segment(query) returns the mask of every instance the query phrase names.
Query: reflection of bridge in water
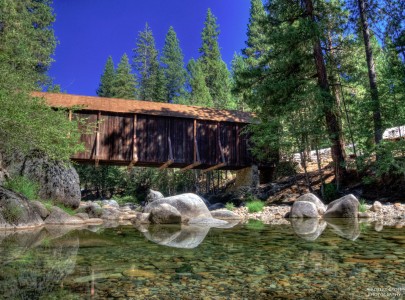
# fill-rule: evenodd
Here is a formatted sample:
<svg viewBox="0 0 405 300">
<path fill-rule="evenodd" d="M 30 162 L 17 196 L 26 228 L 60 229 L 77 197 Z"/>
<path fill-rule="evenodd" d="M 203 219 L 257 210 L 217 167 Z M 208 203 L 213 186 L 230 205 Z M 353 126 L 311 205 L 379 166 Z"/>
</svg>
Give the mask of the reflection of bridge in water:
<svg viewBox="0 0 405 300">
<path fill-rule="evenodd" d="M 71 95 L 66 94 L 36 93 L 36 95 L 43 96 L 51 107 L 80 107 L 80 109 L 69 113 L 70 118 L 85 118 L 86 122 L 98 124 L 97 128 L 89 134 L 82 134 L 81 139 L 87 151 L 73 155 L 72 159 L 78 162 L 102 164 L 157 167 L 163 168 L 170 167 L 186 169 L 199 168 L 207 171 L 216 169 L 229 170 L 236 170 L 251 166 L 253 162 L 248 143 L 248 136 L 243 130 L 247 124 L 252 123 L 252 115 L 246 112 L 232 111 L 165 103 Z"/>
</svg>

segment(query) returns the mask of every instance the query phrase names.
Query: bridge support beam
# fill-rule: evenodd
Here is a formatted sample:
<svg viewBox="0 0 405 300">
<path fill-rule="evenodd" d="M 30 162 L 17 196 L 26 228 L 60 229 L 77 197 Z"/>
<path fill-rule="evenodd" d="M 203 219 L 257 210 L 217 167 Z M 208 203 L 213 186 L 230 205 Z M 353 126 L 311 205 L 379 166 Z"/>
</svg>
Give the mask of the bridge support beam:
<svg viewBox="0 0 405 300">
<path fill-rule="evenodd" d="M 187 170 L 192 169 L 202 164 L 200 163 L 202 162 L 195 162 L 181 169 L 180 171 L 183 172 Z"/>
<path fill-rule="evenodd" d="M 169 160 L 161 166 L 160 165 L 159 169 L 162 170 L 168 167 L 175 162 L 173 161 L 175 160 Z"/>
</svg>

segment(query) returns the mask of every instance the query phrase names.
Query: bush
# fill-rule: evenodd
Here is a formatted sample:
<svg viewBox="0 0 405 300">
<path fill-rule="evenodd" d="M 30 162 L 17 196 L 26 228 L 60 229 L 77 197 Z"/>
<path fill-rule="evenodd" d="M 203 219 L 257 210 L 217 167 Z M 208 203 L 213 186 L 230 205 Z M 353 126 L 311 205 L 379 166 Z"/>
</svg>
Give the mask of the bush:
<svg viewBox="0 0 405 300">
<path fill-rule="evenodd" d="M 111 198 L 118 202 L 117 203 L 121 206 L 127 203 L 131 203 L 138 204 L 139 202 L 136 197 L 128 195 L 122 196 L 115 195 Z"/>
<path fill-rule="evenodd" d="M 364 199 L 360 199 L 359 212 L 366 212 L 367 208 L 366 203 Z"/>
<path fill-rule="evenodd" d="M 7 180 L 4 186 L 7 189 L 9 189 L 15 192 L 23 194 L 24 196 L 30 200 L 34 200 L 38 198 L 39 186 L 38 184 L 23 176 L 17 176 Z"/>
<path fill-rule="evenodd" d="M 233 211 L 235 207 L 233 203 L 231 202 L 227 202 L 225 206 L 225 208 L 231 211 Z"/>
<path fill-rule="evenodd" d="M 265 203 L 259 200 L 257 200 L 253 201 L 247 202 L 246 206 L 247 206 L 249 213 L 259 212 L 263 210 L 263 208 L 265 205 Z"/>
</svg>

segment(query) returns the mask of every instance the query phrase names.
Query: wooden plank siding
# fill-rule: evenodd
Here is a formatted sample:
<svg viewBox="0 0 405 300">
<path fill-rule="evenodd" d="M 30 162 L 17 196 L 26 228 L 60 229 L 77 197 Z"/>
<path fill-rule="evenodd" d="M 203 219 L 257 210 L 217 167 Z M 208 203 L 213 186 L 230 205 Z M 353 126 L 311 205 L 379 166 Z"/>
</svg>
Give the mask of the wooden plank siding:
<svg viewBox="0 0 405 300">
<path fill-rule="evenodd" d="M 137 114 L 89 111 L 81 111 L 72 113 L 72 120 L 80 118 L 86 123 L 93 124 L 92 130 L 81 135 L 80 141 L 85 145 L 86 151 L 74 155 L 71 159 L 81 162 L 91 162 L 97 160 L 101 164 L 127 165 L 131 164 L 141 166 L 162 167 L 165 163 L 170 167 L 183 168 L 193 164 L 195 168 L 204 169 L 223 163 L 227 164 L 220 169 L 238 169 L 251 165 L 250 153 L 248 149 L 248 139 L 241 131 L 246 124 L 227 122 L 217 122 L 182 118 Z M 97 140 L 97 130 L 99 131 L 98 156 L 96 156 Z M 223 159 L 221 153 L 219 144 L 223 147 Z M 100 115 L 100 121 L 96 127 L 98 115 Z M 198 149 L 195 149 L 194 134 L 195 138 Z M 200 153 L 198 162 L 196 152 Z M 194 133 L 194 123 L 197 127 Z"/>
<path fill-rule="evenodd" d="M 34 93 L 34 95 L 44 97 L 51 107 L 64 107 L 69 109 L 68 118 L 73 120 L 80 119 L 86 124 L 92 124 L 91 130 L 82 133 L 80 140 L 85 146 L 85 151 L 74 155 L 72 159 L 78 162 L 87 163 L 153 167 L 166 168 L 166 167 L 188 169 L 195 168 L 209 170 L 218 168 L 232 170 L 250 166 L 253 162 L 249 147 L 249 136 L 242 131 L 252 120 L 253 116 L 247 113 L 173 104 L 142 101 L 115 99 L 62 94 L 42 93 Z"/>
</svg>

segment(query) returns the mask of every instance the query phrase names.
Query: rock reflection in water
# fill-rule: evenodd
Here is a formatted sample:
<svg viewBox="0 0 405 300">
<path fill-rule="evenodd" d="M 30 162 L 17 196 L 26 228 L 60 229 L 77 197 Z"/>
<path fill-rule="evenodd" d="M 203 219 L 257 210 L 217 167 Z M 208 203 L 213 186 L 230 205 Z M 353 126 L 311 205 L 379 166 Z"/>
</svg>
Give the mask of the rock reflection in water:
<svg viewBox="0 0 405 300">
<path fill-rule="evenodd" d="M 210 230 L 210 226 L 190 225 L 149 225 L 146 231 L 143 231 L 144 236 L 149 240 L 160 245 L 169 246 L 169 247 L 190 249 L 195 248 L 200 245 Z"/>
<path fill-rule="evenodd" d="M 291 218 L 290 221 L 293 229 L 296 235 L 305 240 L 310 241 L 314 241 L 320 236 L 327 226 L 331 228 L 334 233 L 346 239 L 354 241 L 358 238 L 360 234 L 360 230 L 359 223 L 357 218 L 328 218 L 326 221 L 322 219 L 312 218 Z"/>
<path fill-rule="evenodd" d="M 296 235 L 297 235 L 303 239 L 309 241 L 315 241 L 322 233 L 325 229 L 327 225 L 327 224 L 324 220 L 315 218 L 291 218 L 291 224 Z"/>
<path fill-rule="evenodd" d="M 344 218 L 338 219 L 328 218 L 327 221 L 328 225 L 332 230 L 333 232 L 342 237 L 349 240 L 355 241 L 360 235 L 360 228 L 359 223 L 357 218 Z"/>
</svg>

